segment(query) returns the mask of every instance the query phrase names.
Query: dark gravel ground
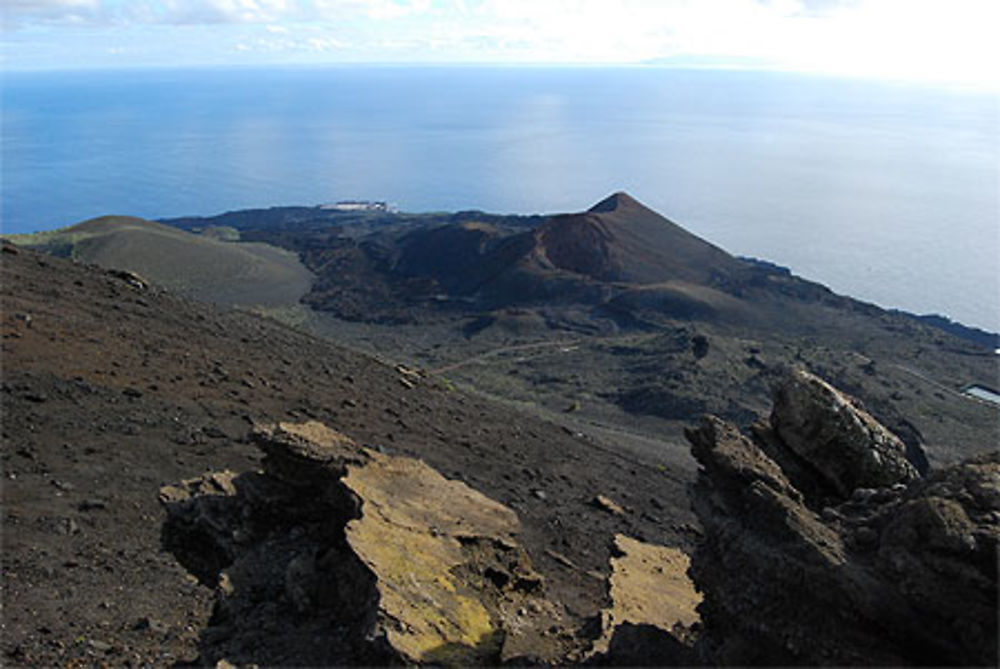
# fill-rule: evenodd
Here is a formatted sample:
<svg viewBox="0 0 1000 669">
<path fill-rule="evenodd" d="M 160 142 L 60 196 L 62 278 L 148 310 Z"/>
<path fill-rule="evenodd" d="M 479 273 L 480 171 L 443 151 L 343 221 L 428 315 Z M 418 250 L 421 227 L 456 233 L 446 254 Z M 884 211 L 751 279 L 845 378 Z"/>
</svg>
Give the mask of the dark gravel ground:
<svg viewBox="0 0 1000 669">
<path fill-rule="evenodd" d="M 254 470 L 260 456 L 245 438 L 253 422 L 316 418 L 366 444 L 424 459 L 447 476 L 459 479 L 517 510 L 523 524 L 522 540 L 551 592 L 581 622 L 603 605 L 611 540 L 619 532 L 658 543 L 690 548 L 697 532 L 684 487 L 690 472 L 642 464 L 559 425 L 456 391 L 437 379 L 422 378 L 409 385 L 395 368 L 265 319 L 240 312 L 224 312 L 151 288 L 141 289 L 103 270 L 3 246 L 0 325 L 2 376 L 2 628 L 0 640 L 5 665 L 156 665 L 197 661 L 213 593 L 190 577 L 159 542 L 164 515 L 157 502 L 158 487 L 212 470 Z M 608 495 L 627 510 L 624 516 L 613 515 L 590 504 L 596 494 Z"/>
</svg>

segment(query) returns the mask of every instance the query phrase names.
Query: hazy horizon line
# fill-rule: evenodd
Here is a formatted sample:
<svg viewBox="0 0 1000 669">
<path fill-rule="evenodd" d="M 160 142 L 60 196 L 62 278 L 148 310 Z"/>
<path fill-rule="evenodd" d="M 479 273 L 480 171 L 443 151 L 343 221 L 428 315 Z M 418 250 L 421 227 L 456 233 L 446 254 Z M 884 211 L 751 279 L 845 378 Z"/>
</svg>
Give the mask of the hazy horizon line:
<svg viewBox="0 0 1000 669">
<path fill-rule="evenodd" d="M 893 85 L 908 85 L 939 89 L 949 89 L 986 94 L 1000 94 L 1000 81 L 978 82 L 854 73 L 747 63 L 732 63 L 660 62 L 660 58 L 654 61 L 608 62 L 536 61 L 392 61 L 272 62 L 246 63 L 186 63 L 177 65 L 153 63 L 98 65 L 85 64 L 77 66 L 3 67 L 0 76 L 0 87 L 6 74 L 59 74 L 109 72 L 171 71 L 280 70 L 311 70 L 364 68 L 369 69 L 391 68 L 404 69 L 550 69 L 583 70 L 636 69 L 717 72 L 735 72 L 779 74 L 850 81 L 861 81 Z"/>
</svg>

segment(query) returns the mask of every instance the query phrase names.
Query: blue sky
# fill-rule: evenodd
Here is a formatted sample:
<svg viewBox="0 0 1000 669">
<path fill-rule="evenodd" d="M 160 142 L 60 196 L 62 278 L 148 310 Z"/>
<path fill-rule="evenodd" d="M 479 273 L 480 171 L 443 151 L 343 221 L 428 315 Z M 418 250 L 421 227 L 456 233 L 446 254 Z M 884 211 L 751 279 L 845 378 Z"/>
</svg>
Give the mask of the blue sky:
<svg viewBox="0 0 1000 669">
<path fill-rule="evenodd" d="M 164 66 L 374 63 L 512 63 L 617 64 L 641 63 L 764 68 L 859 76 L 997 86 L 1000 55 L 1000 0 L 2 0 L 2 67 L 12 70 Z"/>
</svg>

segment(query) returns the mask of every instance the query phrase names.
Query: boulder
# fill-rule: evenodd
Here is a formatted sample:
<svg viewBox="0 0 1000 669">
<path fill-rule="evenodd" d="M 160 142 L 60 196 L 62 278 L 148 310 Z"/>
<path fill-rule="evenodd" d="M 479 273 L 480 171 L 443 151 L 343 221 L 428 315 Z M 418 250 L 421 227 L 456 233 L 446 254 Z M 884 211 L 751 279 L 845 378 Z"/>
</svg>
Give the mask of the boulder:
<svg viewBox="0 0 1000 669">
<path fill-rule="evenodd" d="M 899 438 L 879 423 L 855 400 L 809 372 L 795 369 L 776 390 L 770 421 L 772 428 L 787 447 L 812 467 L 815 472 L 841 496 L 847 498 L 855 488 L 889 486 L 899 482 L 907 483 L 920 477 L 918 471 L 906 458 L 907 448 Z"/>
</svg>

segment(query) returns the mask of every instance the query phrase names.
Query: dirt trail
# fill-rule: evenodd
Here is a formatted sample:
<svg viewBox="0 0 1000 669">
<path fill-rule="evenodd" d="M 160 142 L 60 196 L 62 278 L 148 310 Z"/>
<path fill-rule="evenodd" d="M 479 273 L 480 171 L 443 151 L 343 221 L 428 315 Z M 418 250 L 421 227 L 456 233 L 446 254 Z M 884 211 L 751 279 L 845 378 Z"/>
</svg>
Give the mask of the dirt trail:
<svg viewBox="0 0 1000 669">
<path fill-rule="evenodd" d="M 550 348 L 563 348 L 576 347 L 582 341 L 578 339 L 540 342 L 495 348 L 460 361 L 432 369 L 426 371 L 429 375 L 435 375 L 440 374 L 473 364 L 479 364 L 489 358 L 517 351 L 538 350 Z"/>
</svg>

